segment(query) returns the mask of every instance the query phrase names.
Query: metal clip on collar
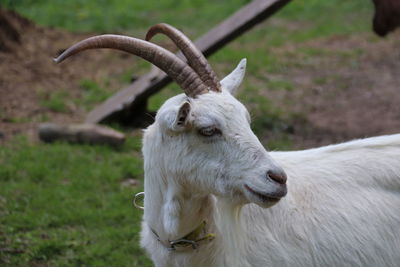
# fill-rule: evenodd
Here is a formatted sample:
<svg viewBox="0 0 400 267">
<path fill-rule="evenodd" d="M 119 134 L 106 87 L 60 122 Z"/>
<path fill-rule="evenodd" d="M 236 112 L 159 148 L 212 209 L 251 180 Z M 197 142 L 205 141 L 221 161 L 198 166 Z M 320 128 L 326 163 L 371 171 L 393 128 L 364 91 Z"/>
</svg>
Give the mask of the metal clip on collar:
<svg viewBox="0 0 400 267">
<path fill-rule="evenodd" d="M 177 246 L 182 245 L 183 247 L 187 247 L 187 246 L 191 245 L 191 246 L 194 250 L 198 248 L 199 245 L 198 245 L 197 241 L 184 239 L 180 239 L 172 241 L 169 242 L 170 246 L 168 249 L 170 251 L 176 251 L 177 249 L 176 245 Z"/>
<path fill-rule="evenodd" d="M 138 202 L 137 204 L 139 198 L 145 199 L 144 198 L 144 192 L 140 192 L 134 195 L 133 204 L 135 207 L 141 210 L 144 210 L 144 207 L 139 205 Z"/>
</svg>

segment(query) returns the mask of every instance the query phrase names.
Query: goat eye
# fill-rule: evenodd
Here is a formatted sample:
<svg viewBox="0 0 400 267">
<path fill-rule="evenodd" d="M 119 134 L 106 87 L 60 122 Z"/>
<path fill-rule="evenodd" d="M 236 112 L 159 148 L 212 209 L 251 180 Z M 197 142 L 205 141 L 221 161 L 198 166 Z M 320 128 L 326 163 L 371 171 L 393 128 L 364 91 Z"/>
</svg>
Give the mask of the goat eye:
<svg viewBox="0 0 400 267">
<path fill-rule="evenodd" d="M 199 129 L 199 131 L 198 131 L 200 135 L 207 137 L 209 137 L 213 136 L 217 134 L 221 134 L 221 132 L 218 128 L 214 127 L 207 127 Z"/>
</svg>

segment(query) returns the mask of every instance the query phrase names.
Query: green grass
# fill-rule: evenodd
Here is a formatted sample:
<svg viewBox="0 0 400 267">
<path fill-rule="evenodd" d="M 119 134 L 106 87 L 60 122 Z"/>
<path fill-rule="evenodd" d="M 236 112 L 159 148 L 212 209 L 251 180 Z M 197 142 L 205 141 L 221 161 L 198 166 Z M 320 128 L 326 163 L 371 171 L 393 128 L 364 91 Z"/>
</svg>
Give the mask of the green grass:
<svg viewBox="0 0 400 267">
<path fill-rule="evenodd" d="M 68 110 L 66 103 L 66 102 L 68 98 L 68 93 L 65 91 L 55 91 L 57 92 L 48 93 L 44 94 L 39 92 L 39 94 L 41 97 L 41 105 L 46 108 L 52 111 L 57 112 L 67 112 Z"/>
<path fill-rule="evenodd" d="M 7 8 L 12 8 L 25 15 L 42 25 L 64 28 L 73 31 L 131 31 L 135 32 L 139 29 L 145 29 L 158 22 L 168 22 L 190 30 L 196 33 L 206 31 L 210 26 L 215 24 L 234 12 L 250 0 L 220 0 L 214 1 L 192 0 L 161 0 L 138 1 L 124 0 L 89 0 L 85 1 L 79 0 L 64 1 L 60 0 L 2 0 L 3 5 Z M 274 34 L 273 43 L 280 43 L 288 37 L 300 40 L 308 39 L 313 37 L 327 34 L 359 31 L 369 28 L 369 17 L 364 15 L 371 13 L 371 3 L 360 0 L 349 1 L 341 0 L 322 1 L 318 0 L 296 0 L 289 4 L 276 18 L 288 20 L 300 25 L 298 29 L 288 30 L 284 23 L 276 25 L 267 31 Z M 262 38 L 264 32 L 260 31 L 257 35 Z"/>
<path fill-rule="evenodd" d="M 0 146 L 0 266 L 151 266 L 150 262 L 139 247 L 139 233 L 141 213 L 131 206 L 131 195 L 142 188 L 121 188 L 121 181 L 129 176 L 142 181 L 143 173 L 139 137 L 131 137 L 126 145 L 116 150 L 110 147 L 63 144 L 31 144 L 23 138 L 17 138 L 5 146 Z M 370 1 L 360 0 L 295 0 L 271 20 L 255 28 L 211 57 L 210 62 L 221 75 L 229 73 L 243 56 L 248 59 L 248 73 L 238 97 L 249 109 L 252 115 L 254 131 L 260 136 L 267 132 L 277 133 L 276 137 L 268 142 L 269 149 L 290 149 L 291 142 L 287 133 L 292 119 L 297 118 L 302 114 L 289 114 L 267 97 L 266 88 L 273 90 L 296 90 L 292 82 L 278 78 L 273 78 L 294 68 L 301 68 L 313 57 L 334 56 L 350 58 L 359 56 L 363 51 L 344 52 L 297 46 L 305 42 L 336 35 L 344 36 L 369 31 L 372 10 Z M 0 0 L 0 5 L 14 9 L 42 25 L 63 28 L 71 31 L 122 32 L 143 37 L 148 26 L 161 22 L 168 22 L 184 30 L 193 39 L 199 36 L 249 1 L 245 0 L 218 0 L 214 1 L 192 0 L 158 0 L 144 1 L 122 0 L 67 0 Z M 111 94 L 103 86 L 89 80 L 81 80 L 82 98 L 70 100 L 88 110 Z M 53 95 L 42 96 L 42 106 L 57 112 L 64 112 L 68 110 L 65 100 L 69 96 L 61 91 Z M 176 85 L 172 85 L 150 99 L 149 106 L 156 111 L 165 100 L 181 91 Z M 274 51 L 285 44 L 296 48 L 285 54 L 278 54 Z M 316 78 L 315 84 L 323 84 L 336 80 L 335 76 Z M 132 67 L 136 73 L 143 73 L 147 64 L 141 63 Z M 127 71 L 119 79 L 129 83 L 131 73 Z"/>
<path fill-rule="evenodd" d="M 18 138 L 0 149 L 0 265 L 17 266 L 45 263 L 55 266 L 75 266 L 81 264 L 93 266 L 151 266 L 139 247 L 139 232 L 141 212 L 133 208 L 131 202 L 133 194 L 143 189 L 141 188 L 123 188 L 120 183 L 128 177 L 142 181 L 143 176 L 142 161 L 139 153 L 141 141 L 139 137 L 131 137 L 123 147 L 117 150 L 110 147 L 81 145 L 71 145 L 62 143 L 50 144 L 30 144 L 23 138 Z"/>
<path fill-rule="evenodd" d="M 82 89 L 82 94 L 81 98 L 78 98 L 74 99 L 75 104 L 79 106 L 83 107 L 88 111 L 89 111 L 97 105 L 97 104 L 102 102 L 112 95 L 112 92 L 111 92 L 105 88 L 101 87 L 100 85 L 93 81 L 84 79 L 84 80 L 80 81 L 80 86 Z"/>
<path fill-rule="evenodd" d="M 182 1 L 172 0 L 166 0 L 158 1 L 154 0 L 146 1 L 116 0 L 91 0 L 87 1 L 77 0 L 64 1 L 60 0 L 3 0 L 5 7 L 16 9 L 19 12 L 31 18 L 39 24 L 56 27 L 61 27 L 73 31 L 130 31 L 135 32 L 139 29 L 147 28 L 151 25 L 161 21 L 184 25 L 190 20 L 193 28 L 200 28 L 206 30 L 210 24 L 216 23 L 222 18 L 230 14 L 247 1 L 243 0 L 217 1 L 212 1 L 212 8 L 210 8 L 210 2 L 199 0 L 186 0 Z M 196 20 L 192 19 L 196 16 Z"/>
</svg>

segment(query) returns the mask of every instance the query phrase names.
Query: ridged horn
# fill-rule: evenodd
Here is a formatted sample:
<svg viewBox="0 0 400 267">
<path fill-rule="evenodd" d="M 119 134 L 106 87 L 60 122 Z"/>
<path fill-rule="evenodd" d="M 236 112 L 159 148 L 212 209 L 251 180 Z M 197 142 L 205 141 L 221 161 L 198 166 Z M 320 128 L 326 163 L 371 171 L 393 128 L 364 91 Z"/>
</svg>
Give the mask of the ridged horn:
<svg viewBox="0 0 400 267">
<path fill-rule="evenodd" d="M 145 40 L 148 41 L 155 35 L 159 33 L 163 34 L 170 38 L 174 42 L 176 46 L 180 49 L 187 59 L 188 63 L 200 77 L 203 82 L 212 90 L 217 92 L 221 91 L 221 87 L 217 76 L 203 54 L 194 44 L 189 38 L 180 31 L 174 27 L 168 24 L 164 23 L 160 23 L 153 26 L 148 30 Z"/>
<path fill-rule="evenodd" d="M 54 59 L 56 63 L 58 63 L 71 56 L 85 50 L 103 48 L 109 48 L 124 51 L 140 57 L 155 65 L 165 72 L 182 88 L 187 96 L 192 97 L 208 92 L 208 87 L 203 83 L 198 74 L 194 72 L 192 68 L 171 52 L 161 47 L 149 42 L 135 38 L 126 36 L 106 34 L 88 38 L 77 43 L 63 52 L 58 58 Z"/>
</svg>

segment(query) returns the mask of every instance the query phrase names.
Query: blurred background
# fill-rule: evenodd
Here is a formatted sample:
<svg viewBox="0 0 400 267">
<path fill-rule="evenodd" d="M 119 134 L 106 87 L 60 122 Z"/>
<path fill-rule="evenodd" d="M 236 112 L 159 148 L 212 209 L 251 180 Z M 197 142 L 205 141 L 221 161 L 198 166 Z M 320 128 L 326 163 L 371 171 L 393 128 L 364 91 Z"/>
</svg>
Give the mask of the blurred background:
<svg viewBox="0 0 400 267">
<path fill-rule="evenodd" d="M 82 122 L 89 111 L 151 68 L 150 64 L 136 57 L 115 51 L 102 50 L 85 52 L 57 66 L 50 60 L 75 42 L 90 36 L 103 33 L 120 33 L 143 39 L 148 28 L 157 23 L 166 22 L 180 29 L 193 40 L 199 37 L 249 2 L 245 0 L 183 0 L 149 0 L 145 1 L 123 0 L 0 0 L 0 17 L 7 17 L 18 34 L 12 38 L 5 34 L 4 21 L 0 22 L 0 266 L 55 266 L 78 265 L 101 266 L 152 266 L 139 245 L 141 212 L 131 206 L 132 195 L 142 190 L 143 173 L 141 152 L 141 130 L 123 127 L 115 123 L 110 125 L 128 135 L 125 144 L 116 148 L 110 146 L 69 144 L 62 142 L 50 144 L 41 143 L 37 137 L 37 124 L 44 122 L 70 123 Z M 400 32 L 396 31 L 381 39 L 372 32 L 373 3 L 365 0 L 297 0 L 290 3 L 268 20 L 261 23 L 211 56 L 209 60 L 219 76 L 223 77 L 231 71 L 242 58 L 248 58 L 247 74 L 238 97 L 252 114 L 252 128 L 265 146 L 271 150 L 285 150 L 302 149 L 376 135 L 398 133 L 400 128 Z M 172 84 L 150 99 L 149 108 L 156 111 L 167 98 L 182 92 L 177 85 Z M 176 49 L 166 38 L 157 36 L 154 41 L 170 49 Z"/>
</svg>

